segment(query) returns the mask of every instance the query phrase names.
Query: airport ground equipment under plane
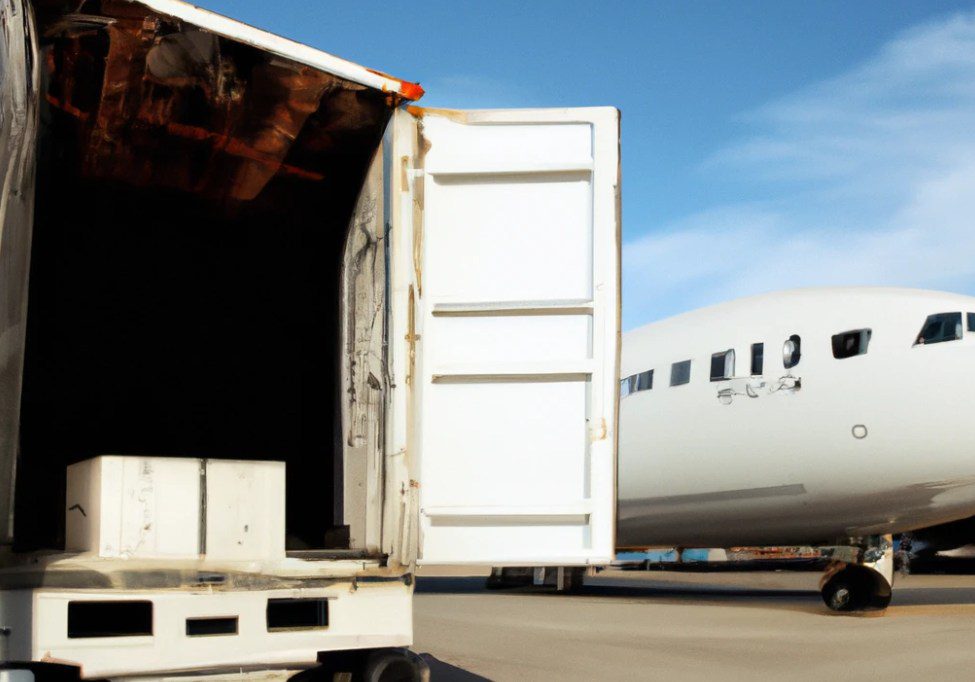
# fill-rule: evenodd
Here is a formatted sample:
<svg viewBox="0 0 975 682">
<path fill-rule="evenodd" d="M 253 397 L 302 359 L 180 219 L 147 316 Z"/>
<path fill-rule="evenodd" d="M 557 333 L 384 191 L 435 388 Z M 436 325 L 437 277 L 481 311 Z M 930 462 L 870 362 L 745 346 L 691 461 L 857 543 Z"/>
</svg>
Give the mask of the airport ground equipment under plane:
<svg viewBox="0 0 975 682">
<path fill-rule="evenodd" d="M 578 566 L 613 559 L 619 342 L 619 113 L 613 108 L 451 111 L 414 108 L 422 88 L 175 0 L 0 0 L 0 560 L 0 682 L 87 679 L 281 679 L 317 664 L 360 679 L 420 679 L 420 665 L 400 649 L 412 643 L 412 594 L 416 564 L 458 563 Z"/>
</svg>

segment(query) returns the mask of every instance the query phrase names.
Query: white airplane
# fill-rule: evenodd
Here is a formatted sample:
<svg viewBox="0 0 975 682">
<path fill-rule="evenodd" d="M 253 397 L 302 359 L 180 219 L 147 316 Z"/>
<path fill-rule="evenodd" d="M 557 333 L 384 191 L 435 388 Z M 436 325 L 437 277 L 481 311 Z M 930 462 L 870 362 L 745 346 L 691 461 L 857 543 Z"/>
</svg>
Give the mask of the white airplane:
<svg viewBox="0 0 975 682">
<path fill-rule="evenodd" d="M 975 297 L 920 290 L 876 288 L 833 288 L 796 290 L 751 297 L 686 313 L 635 330 L 624 335 L 621 374 L 618 544 L 622 547 L 670 546 L 699 547 L 812 544 L 830 546 L 834 562 L 822 581 L 823 600 L 836 611 L 887 607 L 893 578 L 892 534 L 975 516 Z"/>
</svg>

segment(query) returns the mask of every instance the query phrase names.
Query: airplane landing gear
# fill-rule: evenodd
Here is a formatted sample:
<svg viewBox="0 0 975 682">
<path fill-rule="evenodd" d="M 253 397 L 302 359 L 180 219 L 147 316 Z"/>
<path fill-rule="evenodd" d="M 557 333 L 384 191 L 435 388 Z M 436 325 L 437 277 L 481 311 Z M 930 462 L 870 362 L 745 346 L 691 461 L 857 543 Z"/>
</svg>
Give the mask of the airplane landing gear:
<svg viewBox="0 0 975 682">
<path fill-rule="evenodd" d="M 833 611 L 844 612 L 883 611 L 891 602 L 894 567 L 894 557 L 892 536 L 880 536 L 871 536 L 851 545 L 831 548 L 829 555 L 833 561 L 827 569 L 820 584 L 823 602 Z"/>
<path fill-rule="evenodd" d="M 507 589 L 530 586 L 537 587 L 554 587 L 557 592 L 566 593 L 578 591 L 582 587 L 584 577 L 587 571 L 586 567 L 542 567 L 526 568 L 494 567 L 490 576 L 486 582 L 487 589 Z"/>
</svg>

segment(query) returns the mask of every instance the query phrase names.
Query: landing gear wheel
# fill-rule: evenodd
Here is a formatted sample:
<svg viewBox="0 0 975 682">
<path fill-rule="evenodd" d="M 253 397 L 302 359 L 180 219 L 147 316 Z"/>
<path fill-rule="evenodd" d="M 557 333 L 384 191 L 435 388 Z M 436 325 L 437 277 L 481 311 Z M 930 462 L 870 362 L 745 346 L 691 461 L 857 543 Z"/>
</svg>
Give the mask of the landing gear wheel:
<svg viewBox="0 0 975 682">
<path fill-rule="evenodd" d="M 854 565 L 846 567 L 836 572 L 826 580 L 821 589 L 822 598 L 827 607 L 836 612 L 878 611 L 886 609 L 890 602 L 892 594 L 889 586 L 883 577 L 868 568 Z"/>
<path fill-rule="evenodd" d="M 866 601 L 857 586 L 839 576 L 833 576 L 822 589 L 822 598 L 827 607 L 834 611 L 841 612 L 848 612 L 858 610 L 860 603 Z"/>
<path fill-rule="evenodd" d="M 533 570 L 530 568 L 507 568 L 493 567 L 490 575 L 486 581 L 486 589 L 493 590 L 509 589 L 532 586 L 533 582 Z"/>
</svg>

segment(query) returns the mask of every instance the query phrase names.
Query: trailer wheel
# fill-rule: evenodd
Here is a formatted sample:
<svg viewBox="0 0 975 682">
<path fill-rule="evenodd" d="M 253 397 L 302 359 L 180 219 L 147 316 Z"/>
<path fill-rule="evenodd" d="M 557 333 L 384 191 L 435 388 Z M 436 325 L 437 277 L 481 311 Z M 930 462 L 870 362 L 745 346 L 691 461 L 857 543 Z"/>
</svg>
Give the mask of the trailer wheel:
<svg viewBox="0 0 975 682">
<path fill-rule="evenodd" d="M 80 668 L 68 665 L 45 663 L 24 663 L 20 664 L 2 662 L 0 666 L 0 673 L 4 673 L 3 677 L 12 682 L 81 682 L 81 673 Z"/>
<path fill-rule="evenodd" d="M 430 678 L 428 665 L 418 656 L 407 650 L 390 649 L 377 651 L 370 654 L 366 662 L 363 678 L 365 682 L 427 682 Z"/>
</svg>

